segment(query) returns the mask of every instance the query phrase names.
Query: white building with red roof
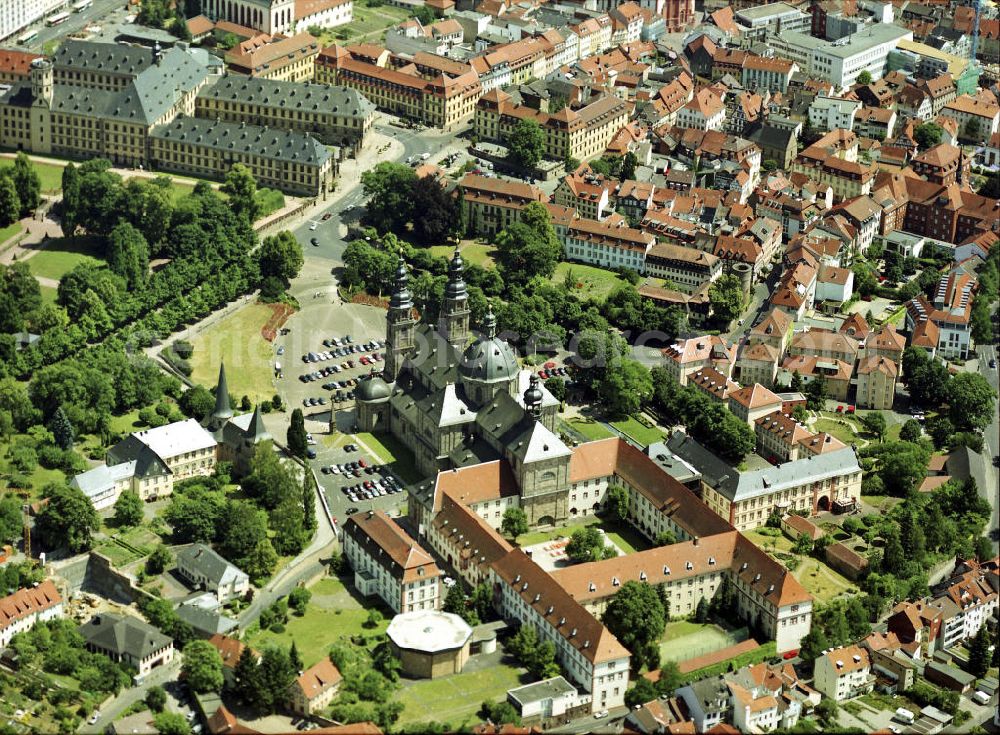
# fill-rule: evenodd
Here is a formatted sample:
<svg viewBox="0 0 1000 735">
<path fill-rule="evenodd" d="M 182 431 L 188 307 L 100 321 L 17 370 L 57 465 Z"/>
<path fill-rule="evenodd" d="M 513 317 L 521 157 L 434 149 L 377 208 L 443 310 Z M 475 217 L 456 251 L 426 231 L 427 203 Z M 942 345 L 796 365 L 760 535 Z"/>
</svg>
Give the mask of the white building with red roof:
<svg viewBox="0 0 1000 735">
<path fill-rule="evenodd" d="M 35 586 L 18 590 L 0 600 L 0 647 L 6 647 L 16 634 L 31 629 L 36 623 L 63 616 L 64 610 L 62 597 L 51 580 L 47 580 Z"/>
</svg>

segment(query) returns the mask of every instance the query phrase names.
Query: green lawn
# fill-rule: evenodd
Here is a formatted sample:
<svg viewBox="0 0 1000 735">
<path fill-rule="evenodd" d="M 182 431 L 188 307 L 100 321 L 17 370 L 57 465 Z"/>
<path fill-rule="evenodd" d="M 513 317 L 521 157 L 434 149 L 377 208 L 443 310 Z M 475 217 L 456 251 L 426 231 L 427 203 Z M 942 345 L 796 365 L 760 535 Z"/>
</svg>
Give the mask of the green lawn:
<svg viewBox="0 0 1000 735">
<path fill-rule="evenodd" d="M 261 206 L 261 217 L 265 217 L 282 208 L 285 204 L 285 199 L 283 193 L 277 190 L 265 187 L 260 189 L 256 192 L 255 199 L 257 203 Z"/>
<path fill-rule="evenodd" d="M 63 238 L 49 240 L 45 248 L 38 251 L 27 260 L 33 274 L 40 277 L 57 280 L 81 263 L 88 263 L 99 266 L 105 262 L 99 258 L 94 239 L 85 237 Z"/>
<path fill-rule="evenodd" d="M 679 662 L 714 652 L 739 642 L 747 637 L 745 628 L 734 631 L 728 631 L 715 624 L 700 624 L 689 621 L 668 622 L 660 647 L 662 660 Z"/>
<path fill-rule="evenodd" d="M 30 487 L 25 490 L 13 489 L 8 492 L 23 493 L 27 498 L 38 499 L 40 489 L 49 483 L 66 481 L 66 476 L 62 471 L 55 469 L 47 469 L 38 464 L 34 470 L 26 475 L 30 483 Z M 18 440 L 26 441 L 32 446 L 34 442 L 23 434 L 15 434 L 4 441 L 0 441 L 0 488 L 6 489 L 7 485 L 6 475 L 16 472 L 10 463 L 8 453 L 11 445 L 19 443 Z"/>
<path fill-rule="evenodd" d="M 581 417 L 567 419 L 565 422 L 571 429 L 580 434 L 588 441 L 604 439 L 616 436 L 607 427 L 595 420 Z"/>
<path fill-rule="evenodd" d="M 382 609 L 382 619 L 376 628 L 366 628 L 363 624 L 368 616 L 368 609 L 377 607 L 374 599 L 365 602 L 366 608 L 351 593 L 339 579 L 327 578 L 318 582 L 310 588 L 313 594 L 305 615 L 300 617 L 290 613 L 288 622 L 283 633 L 275 633 L 269 630 L 255 632 L 247 642 L 258 651 L 269 645 L 277 645 L 286 648 L 296 639 L 305 666 L 312 666 L 326 655 L 330 645 L 340 639 L 358 635 L 370 636 L 385 633 L 389 620 L 386 609 Z"/>
<path fill-rule="evenodd" d="M 43 193 L 55 193 L 61 191 L 61 185 L 63 169 L 62 165 L 47 163 L 33 162 L 33 166 L 40 176 L 41 188 Z"/>
<path fill-rule="evenodd" d="M 22 229 L 20 222 L 15 222 L 5 227 L 0 229 L 0 244 L 1 244 L 20 233 Z"/>
<path fill-rule="evenodd" d="M 848 579 L 817 559 L 806 556 L 800 556 L 799 564 L 791 573 L 819 602 L 826 602 L 845 593 L 853 593 L 858 590 Z M 793 542 L 782 533 L 776 536 L 771 536 L 761 532 L 764 528 L 743 532 L 746 537 L 758 546 L 777 558 L 780 562 L 785 563 L 787 556 L 792 553 Z"/>
<path fill-rule="evenodd" d="M 847 444 L 854 444 L 860 442 L 860 437 L 856 434 L 847 426 L 842 423 L 850 420 L 846 419 L 818 418 L 811 428 L 817 432 L 825 432 L 830 434 Z"/>
<path fill-rule="evenodd" d="M 654 427 L 652 428 L 646 426 L 633 417 L 630 417 L 624 421 L 610 422 L 612 426 L 630 437 L 639 443 L 645 446 L 663 440 L 664 436 L 660 430 Z"/>
<path fill-rule="evenodd" d="M 574 531 L 593 526 L 600 527 L 605 533 L 608 539 L 626 553 L 630 554 L 650 548 L 650 543 L 629 525 L 606 517 L 594 516 L 590 516 L 569 522 L 548 530 L 531 531 L 518 537 L 516 542 L 520 547 L 532 546 L 559 538 L 569 538 Z"/>
<path fill-rule="evenodd" d="M 562 284 L 567 280 L 567 274 L 572 273 L 571 279 L 574 285 L 574 292 L 581 297 L 591 297 L 603 299 L 618 286 L 627 282 L 616 273 L 600 268 L 578 263 L 564 262 L 559 263 L 551 280 L 555 283 Z"/>
<path fill-rule="evenodd" d="M 352 22 L 347 26 L 330 30 L 323 34 L 324 41 L 346 36 L 349 40 L 356 41 L 365 40 L 373 42 L 381 39 L 385 30 L 400 23 L 411 15 L 407 9 L 386 5 L 371 7 L 361 4 L 355 4 Z"/>
<path fill-rule="evenodd" d="M 261 336 L 261 329 L 266 323 L 272 312 L 266 304 L 249 304 L 218 321 L 191 339 L 194 349 L 190 362 L 193 369 L 191 379 L 211 389 L 216 385 L 220 362 L 224 361 L 229 389 L 238 398 L 247 394 L 253 402 L 271 398 L 275 392 L 272 381 L 274 354 L 273 347 Z"/>
<path fill-rule="evenodd" d="M 46 304 L 52 303 L 53 304 L 57 301 L 58 295 L 57 289 L 49 286 L 40 286 L 40 290 L 42 302 Z"/>
<path fill-rule="evenodd" d="M 796 579 L 816 598 L 817 602 L 825 603 L 842 595 L 855 593 L 859 590 L 848 579 L 825 564 L 813 558 L 803 558 L 802 563 L 792 572 Z"/>
<path fill-rule="evenodd" d="M 460 250 L 462 257 L 466 262 L 478 265 L 485 268 L 491 268 L 494 264 L 494 255 L 496 251 L 495 245 L 466 240 L 460 244 Z M 434 257 L 445 257 L 450 259 L 454 251 L 454 247 L 450 245 L 440 245 L 429 248 Z"/>
<path fill-rule="evenodd" d="M 395 698 L 406 706 L 400 717 L 399 724 L 433 721 L 448 723 L 451 730 L 458 730 L 463 723 L 477 721 L 476 713 L 484 700 L 500 701 L 505 698 L 507 690 L 522 685 L 521 670 L 505 665 L 494 665 L 477 671 L 466 671 L 460 674 L 429 680 L 406 682 Z"/>
<path fill-rule="evenodd" d="M 425 479 L 416 471 L 413 453 L 393 436 L 386 434 L 376 436 L 370 433 L 360 433 L 355 436 L 364 446 L 368 447 L 381 463 L 389 465 L 402 481 L 409 484 Z"/>
</svg>

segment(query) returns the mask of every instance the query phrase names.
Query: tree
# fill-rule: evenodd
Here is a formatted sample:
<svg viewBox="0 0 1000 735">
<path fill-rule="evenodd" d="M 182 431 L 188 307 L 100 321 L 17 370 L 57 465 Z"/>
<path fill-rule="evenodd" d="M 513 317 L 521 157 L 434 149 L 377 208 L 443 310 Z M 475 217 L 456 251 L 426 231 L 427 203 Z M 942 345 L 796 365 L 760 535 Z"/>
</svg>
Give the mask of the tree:
<svg viewBox="0 0 1000 735">
<path fill-rule="evenodd" d="M 384 161 L 363 173 L 361 179 L 365 194 L 369 199 L 367 206 L 367 219 L 381 229 L 402 232 L 414 214 L 412 193 L 417 179 L 415 171 L 410 166 Z"/>
<path fill-rule="evenodd" d="M 623 157 L 620 175 L 622 181 L 635 179 L 636 171 L 638 164 L 638 158 L 635 153 L 629 151 Z"/>
<path fill-rule="evenodd" d="M 529 119 L 523 119 L 518 121 L 505 142 L 508 148 L 508 159 L 515 165 L 524 169 L 533 169 L 541 159 L 545 150 L 545 134 L 541 127 L 536 121 Z"/>
<path fill-rule="evenodd" d="M 706 597 L 702 597 L 697 604 L 695 614 L 695 621 L 699 623 L 705 623 L 708 621 L 710 610 L 710 602 Z"/>
<path fill-rule="evenodd" d="M 258 701 L 262 684 L 260 673 L 259 659 L 257 655 L 248 645 L 242 652 L 234 669 L 233 677 L 234 681 L 234 690 L 241 701 L 246 704 L 254 704 Z"/>
<path fill-rule="evenodd" d="M 154 715 L 153 724 L 157 732 L 163 735 L 190 735 L 191 731 L 191 725 L 184 715 L 177 713 L 164 711 Z M 148 3 L 144 2 L 142 8 Z"/>
<path fill-rule="evenodd" d="M 163 711 L 167 700 L 166 693 L 162 686 L 157 685 L 149 688 L 146 693 L 144 700 L 147 707 L 154 713 L 158 713 Z"/>
<path fill-rule="evenodd" d="M 61 227 L 64 235 L 70 237 L 74 234 L 77 224 L 77 220 L 79 212 L 80 180 L 78 169 L 73 163 L 68 163 L 63 170 L 61 178 L 61 186 L 63 194 L 61 209 Z"/>
<path fill-rule="evenodd" d="M 20 216 L 21 205 L 14 182 L 8 171 L 0 171 L 0 226 L 7 226 L 18 220 Z"/>
<path fill-rule="evenodd" d="M 72 449 L 74 443 L 75 435 L 73 427 L 61 405 L 56 408 L 48 423 L 48 427 L 52 434 L 55 442 L 58 447 L 64 451 Z"/>
<path fill-rule="evenodd" d="M 147 280 L 149 256 L 148 245 L 144 236 L 128 222 L 121 222 L 111 231 L 108 243 L 108 261 L 110 269 L 122 278 L 129 289 L 138 289 L 144 286 Z"/>
<path fill-rule="evenodd" d="M 949 406 L 949 415 L 956 428 L 960 430 L 982 431 L 988 426 L 994 415 L 996 393 L 985 378 L 979 373 L 962 372 L 952 378 L 947 386 L 947 399 Z"/>
<path fill-rule="evenodd" d="M 40 176 L 28 157 L 23 151 L 19 151 L 14 162 L 11 175 L 21 206 L 20 217 L 27 217 L 36 210 L 41 201 L 41 185 Z"/>
<path fill-rule="evenodd" d="M 671 545 L 677 543 L 677 539 L 674 533 L 668 530 L 662 530 L 657 536 L 654 542 L 654 546 L 662 546 Z"/>
<path fill-rule="evenodd" d="M 294 456 L 304 459 L 306 457 L 308 448 L 307 435 L 304 423 L 304 417 L 301 409 L 295 408 L 291 414 L 290 423 L 286 436 L 287 447 L 289 452 Z"/>
<path fill-rule="evenodd" d="M 651 669 L 659 666 L 659 643 L 666 625 L 666 613 L 661 597 L 653 587 L 646 583 L 628 581 L 621 588 L 608 605 L 603 616 L 602 620 L 607 627 L 632 654 L 633 664 L 637 671 L 644 663 Z"/>
<path fill-rule="evenodd" d="M 627 519 L 629 511 L 629 494 L 627 489 L 621 485 L 613 484 L 608 489 L 605 498 L 605 505 L 618 520 L 623 520 Z"/>
<path fill-rule="evenodd" d="M 249 502 L 240 500 L 231 500 L 226 503 L 220 519 L 222 528 L 220 535 L 219 552 L 235 564 L 247 571 L 245 563 L 252 555 L 261 541 L 268 541 L 266 513 Z"/>
<path fill-rule="evenodd" d="M 501 533 L 515 539 L 529 530 L 527 517 L 523 509 L 519 507 L 511 507 L 504 511 L 501 526 Z"/>
<path fill-rule="evenodd" d="M 497 725 L 509 724 L 516 725 L 521 725 L 521 719 L 512 705 L 508 701 L 493 702 L 489 700 L 484 700 L 478 714 L 482 719 Z"/>
<path fill-rule="evenodd" d="M 877 437 L 880 442 L 883 441 L 887 428 L 887 423 L 885 417 L 881 411 L 871 411 L 862 418 L 862 423 L 868 431 Z"/>
<path fill-rule="evenodd" d="M 23 530 L 22 503 L 15 494 L 6 494 L 0 498 L 0 544 L 12 543 L 21 537 Z"/>
<path fill-rule="evenodd" d="M 119 496 L 114 506 L 114 524 L 118 527 L 127 527 L 138 526 L 142 521 L 144 516 L 143 507 L 143 502 L 137 493 L 129 489 L 125 489 Z"/>
<path fill-rule="evenodd" d="M 829 641 L 822 627 L 817 625 L 813 625 L 808 633 L 801 639 L 799 656 L 804 661 L 809 663 L 815 660 L 822 652 L 830 647 Z"/>
<path fill-rule="evenodd" d="M 615 554 L 614 549 L 606 545 L 605 539 L 602 532 L 597 528 L 591 526 L 574 531 L 566 548 L 567 555 L 570 560 L 577 563 L 596 561 L 610 557 Z"/>
<path fill-rule="evenodd" d="M 451 194 L 435 176 L 426 176 L 413 182 L 412 194 L 413 218 L 413 230 L 416 240 L 426 245 L 442 244 L 451 237 L 460 233 L 462 224 L 462 216 L 460 200 Z"/>
<path fill-rule="evenodd" d="M 288 656 L 290 663 L 295 670 L 299 672 L 304 671 L 305 667 L 297 648 L 295 641 L 293 640 L 289 648 Z"/>
<path fill-rule="evenodd" d="M 258 261 L 262 278 L 273 277 L 278 279 L 287 287 L 291 279 L 298 275 L 304 263 L 302 247 L 291 232 L 284 230 L 276 235 L 265 237 L 258 251 Z"/>
<path fill-rule="evenodd" d="M 74 554 L 90 549 L 92 545 L 92 532 L 100 526 L 100 519 L 91 502 L 80 489 L 60 483 L 51 483 L 42 489 L 41 496 L 48 498 L 48 502 L 38 516 L 36 526 L 37 536 L 46 548 L 53 549 L 65 546 Z"/>
<path fill-rule="evenodd" d="M 540 641 L 537 631 L 531 624 L 522 624 L 516 633 L 509 640 L 507 644 L 507 650 L 526 667 L 534 678 L 549 678 L 559 675 L 560 671 L 559 667 L 555 660 L 555 644 L 550 640 Z"/>
<path fill-rule="evenodd" d="M 259 711 L 265 713 L 272 713 L 278 710 L 286 700 L 288 688 L 294 680 L 297 673 L 290 660 L 288 653 L 278 647 L 270 647 L 265 649 L 261 657 L 259 698 L 255 704 Z"/>
<path fill-rule="evenodd" d="M 744 293 L 739 277 L 731 274 L 726 274 L 719 277 L 712 285 L 709 290 L 709 298 L 714 316 L 718 323 L 727 324 L 737 318 L 742 311 L 744 303 Z"/>
<path fill-rule="evenodd" d="M 146 558 L 145 567 L 146 573 L 153 575 L 162 573 L 173 561 L 173 556 L 168 547 L 161 543 L 156 546 L 150 556 Z"/>
<path fill-rule="evenodd" d="M 399 658 L 393 651 L 387 639 L 380 642 L 372 651 L 372 663 L 375 669 L 387 679 L 392 682 L 398 681 L 402 664 Z"/>
<path fill-rule="evenodd" d="M 872 83 L 872 76 L 870 72 L 866 70 L 862 70 L 856 77 L 856 81 L 858 85 L 867 85 Z"/>
<path fill-rule="evenodd" d="M 653 386 L 650 370 L 635 359 L 613 359 L 596 386 L 605 413 L 611 418 L 623 418 L 637 412 L 643 403 L 652 397 Z"/>
<path fill-rule="evenodd" d="M 836 701 L 825 696 L 815 707 L 815 713 L 822 725 L 829 728 L 837 725 L 837 720 L 839 707 Z"/>
<path fill-rule="evenodd" d="M 796 553 L 803 555 L 810 553 L 813 547 L 813 542 L 810 536 L 805 533 L 801 533 L 796 540 L 792 550 Z"/>
<path fill-rule="evenodd" d="M 821 373 L 809 382 L 805 389 L 805 393 L 807 402 L 807 408 L 811 410 L 822 410 L 828 397 L 828 391 L 825 376 Z"/>
<path fill-rule="evenodd" d="M 312 595 L 308 588 L 302 587 L 296 587 L 288 594 L 288 605 L 300 616 L 304 615 Z"/>
<path fill-rule="evenodd" d="M 657 684 L 644 677 L 638 677 L 635 681 L 633 687 L 626 691 L 624 699 L 625 705 L 630 709 L 634 708 L 658 698 L 660 694 Z"/>
<path fill-rule="evenodd" d="M 918 442 L 922 435 L 922 428 L 919 422 L 915 419 L 908 419 L 903 425 L 900 430 L 899 437 L 900 441 L 913 442 Z"/>
<path fill-rule="evenodd" d="M 498 250 L 497 263 L 503 280 L 508 286 L 525 284 L 536 276 L 551 278 L 561 254 L 561 246 L 550 220 L 549 212 L 542 203 L 532 202 L 521 211 L 521 219 L 501 231 L 497 237 Z"/>
<path fill-rule="evenodd" d="M 211 392 L 206 388 L 200 385 L 196 385 L 183 393 L 178 400 L 178 405 L 182 412 L 187 416 L 201 420 L 207 416 L 213 411 L 215 404 L 215 399 Z"/>
<path fill-rule="evenodd" d="M 990 659 L 991 653 L 989 649 L 992 644 L 991 636 L 986 621 L 984 621 L 969 646 L 968 671 L 978 678 L 985 676 L 990 666 Z"/>
<path fill-rule="evenodd" d="M 259 218 L 261 211 L 261 206 L 256 199 L 257 187 L 255 178 L 249 169 L 244 164 L 235 163 L 227 174 L 225 180 L 219 190 L 228 195 L 227 203 L 236 216 L 251 224 Z"/>
<path fill-rule="evenodd" d="M 926 150 L 937 145 L 941 142 L 942 136 L 944 131 L 940 126 L 933 122 L 926 122 L 915 127 L 913 135 L 915 141 L 921 151 Z"/>
<path fill-rule="evenodd" d="M 207 641 L 195 640 L 188 643 L 183 650 L 183 661 L 181 669 L 181 674 L 190 688 L 197 693 L 216 692 L 221 690 L 224 682 L 222 660 L 218 650 Z"/>
</svg>

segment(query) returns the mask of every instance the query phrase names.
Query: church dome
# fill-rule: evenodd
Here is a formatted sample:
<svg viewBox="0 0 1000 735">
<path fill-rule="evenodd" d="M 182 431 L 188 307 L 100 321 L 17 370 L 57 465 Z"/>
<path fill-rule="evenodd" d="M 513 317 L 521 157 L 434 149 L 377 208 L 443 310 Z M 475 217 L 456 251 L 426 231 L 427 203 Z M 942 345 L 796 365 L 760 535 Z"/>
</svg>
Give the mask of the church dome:
<svg viewBox="0 0 1000 735">
<path fill-rule="evenodd" d="M 390 397 L 391 393 L 390 388 L 383 378 L 376 375 L 366 379 L 359 381 L 356 390 L 356 396 L 358 400 L 365 402 L 371 402 L 385 399 Z"/>
<path fill-rule="evenodd" d="M 498 338 L 482 337 L 474 342 L 465 350 L 459 372 L 463 377 L 479 381 L 490 382 L 510 381 L 516 377 L 519 371 L 519 366 L 513 348 L 506 342 Z"/>
</svg>

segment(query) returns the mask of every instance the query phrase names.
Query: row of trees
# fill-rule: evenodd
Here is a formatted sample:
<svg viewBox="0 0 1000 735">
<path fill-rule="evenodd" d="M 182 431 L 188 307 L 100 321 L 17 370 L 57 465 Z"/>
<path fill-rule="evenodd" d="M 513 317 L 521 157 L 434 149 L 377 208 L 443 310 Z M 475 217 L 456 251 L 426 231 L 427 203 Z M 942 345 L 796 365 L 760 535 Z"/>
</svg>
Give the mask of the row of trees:
<svg viewBox="0 0 1000 735">
<path fill-rule="evenodd" d="M 0 167 L 0 227 L 4 227 L 24 217 L 30 216 L 41 203 L 41 184 L 39 175 L 24 152 L 18 152 L 13 165 Z"/>
<path fill-rule="evenodd" d="M 928 356 L 925 350 L 910 346 L 904 353 L 902 363 L 904 383 L 910 391 L 913 401 L 927 409 L 935 410 L 947 407 L 942 413 L 946 415 L 955 431 L 981 431 L 991 422 L 996 403 L 996 393 L 983 376 L 977 373 L 962 372 L 952 378 L 945 364 Z"/>
<path fill-rule="evenodd" d="M 722 458 L 735 464 L 740 462 L 755 448 L 755 437 L 749 426 L 734 415 L 722 403 L 714 402 L 692 386 L 682 386 L 663 368 L 652 369 L 654 404 L 664 417 L 669 417 L 674 423 L 685 426 L 691 436 Z"/>
</svg>

